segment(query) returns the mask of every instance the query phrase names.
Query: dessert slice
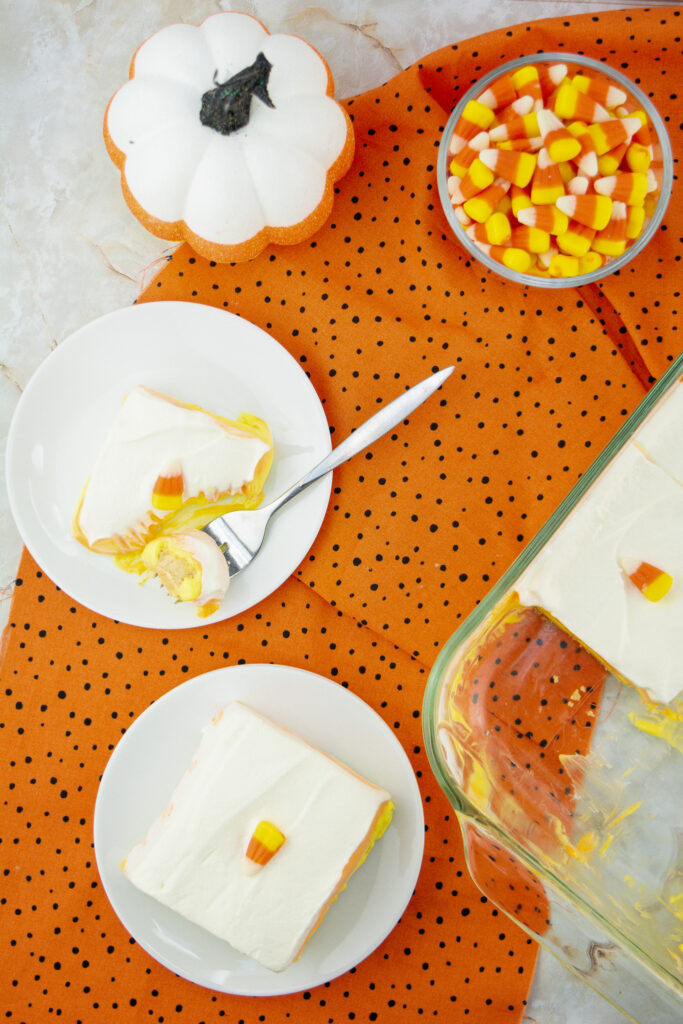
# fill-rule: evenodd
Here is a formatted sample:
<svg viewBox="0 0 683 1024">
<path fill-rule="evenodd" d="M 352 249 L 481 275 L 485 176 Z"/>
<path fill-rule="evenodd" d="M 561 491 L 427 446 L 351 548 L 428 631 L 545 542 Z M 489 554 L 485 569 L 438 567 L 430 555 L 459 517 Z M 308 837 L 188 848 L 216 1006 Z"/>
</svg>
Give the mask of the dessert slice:
<svg viewBox="0 0 683 1024">
<path fill-rule="evenodd" d="M 124 556 L 121 568 L 143 573 L 143 564 L 126 564 L 126 556 L 139 554 L 152 537 L 202 525 L 226 511 L 257 506 L 262 499 L 262 489 L 272 461 L 272 442 L 267 425 L 258 417 L 242 414 L 235 422 L 146 387 L 137 387 L 126 396 L 80 497 L 71 526 L 76 539 L 95 552 Z"/>
<path fill-rule="evenodd" d="M 130 881 L 138 888 L 274 971 L 280 971 L 292 964 L 332 903 L 390 822 L 393 807 L 389 794 L 295 735 L 241 703 L 232 702 L 205 727 L 198 750 L 163 814 L 152 824 L 145 839 L 131 851 L 122 868 Z"/>
<path fill-rule="evenodd" d="M 631 442 L 615 458 L 521 576 L 517 588 L 522 605 L 536 606 L 575 637 L 620 677 L 645 690 L 658 701 L 668 704 L 681 690 L 683 653 L 683 486 Z"/>
</svg>

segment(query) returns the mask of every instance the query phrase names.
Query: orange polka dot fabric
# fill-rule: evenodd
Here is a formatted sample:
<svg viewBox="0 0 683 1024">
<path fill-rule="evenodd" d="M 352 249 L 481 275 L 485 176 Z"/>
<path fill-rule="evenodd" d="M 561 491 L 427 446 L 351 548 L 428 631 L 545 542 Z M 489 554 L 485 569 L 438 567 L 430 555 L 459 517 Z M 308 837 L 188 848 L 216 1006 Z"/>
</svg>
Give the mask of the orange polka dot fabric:
<svg viewBox="0 0 683 1024">
<path fill-rule="evenodd" d="M 99 618 L 63 594 L 25 554 L 6 642 L 3 682 L 3 747 L 2 898 L 3 1006 L 9 1020 L 34 1024 L 59 1016 L 70 1022 L 177 1022 L 181 1024 L 226 1020 L 231 1024 L 370 1021 L 389 1022 L 420 1019 L 518 1021 L 533 972 L 536 948 L 477 888 L 466 869 L 456 817 L 430 771 L 421 736 L 421 700 L 429 669 L 381 636 L 377 636 L 294 578 L 240 618 L 184 631 L 141 630 Z M 351 689 L 374 707 L 400 740 L 415 769 L 426 815 L 425 855 L 416 891 L 398 926 L 374 953 L 347 974 L 307 993 L 252 999 L 212 992 L 177 977 L 150 958 L 120 925 L 103 892 L 92 848 L 93 811 L 99 780 L 114 747 L 132 721 L 157 698 L 193 675 L 241 662 L 287 664 L 317 672 Z"/>
<path fill-rule="evenodd" d="M 545 21 L 497 32 L 440 50 L 376 90 L 347 102 L 356 133 L 356 155 L 350 173 L 340 182 L 331 220 L 310 242 L 294 247 L 270 248 L 251 264 L 213 265 L 181 247 L 143 298 L 186 299 L 227 308 L 271 332 L 305 368 L 323 402 L 335 443 L 399 392 L 434 370 L 454 363 L 456 370 L 439 394 L 366 454 L 338 469 L 332 503 L 316 544 L 300 570 L 300 578 L 331 602 L 429 664 L 446 638 L 528 542 L 683 345 L 678 329 L 682 235 L 675 193 L 659 233 L 647 249 L 599 289 L 525 290 L 484 270 L 454 240 L 441 209 L 436 186 L 436 156 L 442 129 L 457 97 L 482 75 L 506 59 L 541 50 L 577 51 L 612 61 L 649 93 L 669 127 L 675 154 L 681 154 L 675 99 L 683 92 L 680 32 L 681 10 L 660 8 Z"/>
<path fill-rule="evenodd" d="M 394 396 L 432 371 L 452 363 L 457 368 L 440 392 L 399 427 L 335 473 L 331 503 L 319 536 L 297 573 L 269 598 L 237 619 L 177 632 L 142 631 L 96 617 L 56 588 L 25 553 L 4 644 L 2 679 L 2 905 L 3 1000 L 6 1020 L 31 1023 L 57 1017 L 75 1021 L 274 1024 L 417 1020 L 519 1022 L 533 971 L 536 947 L 473 885 L 455 816 L 429 770 L 421 736 L 421 702 L 428 671 L 439 648 L 526 544 L 680 349 L 677 269 L 682 253 L 680 214 L 675 198 L 652 245 L 624 270 L 590 292 L 522 290 L 474 265 L 450 234 L 435 188 L 436 155 L 442 129 L 455 99 L 482 74 L 519 54 L 566 49 L 611 61 L 645 89 L 669 124 L 675 153 L 680 158 L 681 12 L 674 7 L 549 20 L 502 30 L 437 51 L 376 90 L 346 102 L 356 132 L 356 157 L 338 188 L 332 217 L 313 239 L 296 247 L 269 247 L 252 263 L 218 266 L 181 247 L 141 299 L 183 299 L 223 307 L 265 328 L 301 363 L 322 399 L 335 443 Z M 402 742 L 418 775 L 426 814 L 425 860 L 414 898 L 388 940 L 352 972 L 306 994 L 257 1000 L 214 994 L 178 978 L 145 955 L 119 924 L 102 891 L 92 850 L 92 814 L 99 779 L 118 738 L 151 701 L 192 675 L 239 662 L 281 662 L 308 668 L 353 689 L 380 713 Z M 543 901 L 530 881 L 525 903 L 532 922 L 543 915 Z M 501 886 L 509 867 L 497 858 L 488 884 Z M 479 856 L 493 866 L 497 852 L 478 844 Z"/>
</svg>

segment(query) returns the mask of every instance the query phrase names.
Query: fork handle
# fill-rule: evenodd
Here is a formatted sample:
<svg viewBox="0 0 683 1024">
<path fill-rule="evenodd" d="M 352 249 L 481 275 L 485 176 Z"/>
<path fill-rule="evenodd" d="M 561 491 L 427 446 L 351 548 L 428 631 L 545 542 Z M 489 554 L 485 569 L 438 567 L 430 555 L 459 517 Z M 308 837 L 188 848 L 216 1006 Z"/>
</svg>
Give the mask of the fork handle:
<svg viewBox="0 0 683 1024">
<path fill-rule="evenodd" d="M 454 367 L 450 366 L 434 374 L 415 385 L 381 409 L 362 424 L 337 446 L 301 479 L 266 507 L 269 512 L 273 512 L 297 495 L 308 486 L 370 445 L 411 413 L 439 388 L 452 372 Z"/>
</svg>

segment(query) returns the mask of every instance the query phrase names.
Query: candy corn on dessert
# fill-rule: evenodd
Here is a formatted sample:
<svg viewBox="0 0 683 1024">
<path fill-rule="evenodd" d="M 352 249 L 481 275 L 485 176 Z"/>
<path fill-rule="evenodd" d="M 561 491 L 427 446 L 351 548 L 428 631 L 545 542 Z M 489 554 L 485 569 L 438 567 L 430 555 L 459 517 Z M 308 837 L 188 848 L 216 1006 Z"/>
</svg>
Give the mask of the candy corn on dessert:
<svg viewBox="0 0 683 1024">
<path fill-rule="evenodd" d="M 534 931 L 539 902 L 522 905 L 518 891 L 541 884 L 549 900 L 547 919 L 557 922 L 558 905 L 573 912 L 586 934 L 606 928 L 615 951 L 622 949 L 624 973 L 657 967 L 662 978 L 683 978 L 683 931 L 681 871 L 683 736 L 683 356 L 679 358 L 623 432 L 605 449 L 562 507 L 552 515 L 512 569 L 449 640 L 430 682 L 425 701 L 425 729 L 439 775 L 462 796 L 470 814 L 506 840 L 530 874 L 507 887 L 503 878 L 496 892 L 509 892 L 509 912 Z M 670 1020 L 668 1009 L 650 1013 L 656 989 L 646 986 L 639 1021 Z M 486 846 L 479 850 L 481 877 L 488 878 L 498 851 Z M 556 899 L 561 884 L 566 902 Z M 639 963 L 632 950 L 644 953 Z"/>
<path fill-rule="evenodd" d="M 328 910 L 390 823 L 393 807 L 389 793 L 244 704 L 233 701 L 205 727 L 197 751 L 171 797 L 169 805 L 125 859 L 122 870 L 134 886 L 273 971 L 282 971 L 297 959 Z"/>
<path fill-rule="evenodd" d="M 512 70 L 505 70 L 467 103 L 448 140 L 448 192 L 454 215 L 478 249 L 511 271 L 539 276 L 572 279 L 597 270 L 627 251 L 637 240 L 654 212 L 662 180 L 662 155 L 654 143 L 658 137 L 640 103 L 603 72 L 594 71 L 584 65 L 544 62 L 542 58 Z M 545 232 L 545 249 L 538 249 L 542 236 L 535 231 L 527 259 L 519 255 L 522 228 Z M 501 205 L 502 196 L 509 190 L 506 206 Z"/>
<path fill-rule="evenodd" d="M 678 384 L 601 474 L 518 581 L 517 588 L 522 605 L 536 607 L 573 636 L 621 678 L 645 690 L 652 699 L 668 704 L 683 686 L 683 530 L 683 383 Z"/>
<path fill-rule="evenodd" d="M 230 510 L 255 507 L 262 501 L 263 489 L 272 461 L 272 442 L 267 425 L 260 418 L 243 413 L 235 422 L 146 387 L 137 387 L 124 398 L 81 494 L 73 517 L 72 528 L 75 539 L 94 552 L 113 556 L 121 569 L 142 575 L 152 573 L 159 559 L 147 547 L 147 561 L 142 557 L 147 545 L 153 540 L 178 534 L 172 563 L 177 571 L 183 559 L 195 562 L 189 578 L 168 588 L 178 600 L 196 600 L 205 615 L 221 586 L 216 585 L 219 552 L 207 553 L 205 544 L 194 537 L 190 545 L 201 552 L 200 560 L 186 550 L 194 533 L 214 517 Z M 156 555 L 169 559 L 170 540 L 161 549 L 157 544 Z M 213 581 L 208 588 L 201 581 L 202 572 Z"/>
<path fill-rule="evenodd" d="M 231 509 L 258 504 L 272 459 L 272 443 L 267 426 L 260 419 L 245 414 L 234 422 L 145 387 L 138 387 L 126 396 L 93 467 L 74 514 L 73 531 L 76 539 L 95 552 L 117 555 L 143 548 L 154 535 L 181 527 L 196 526 L 208 505 L 227 502 Z"/>
</svg>

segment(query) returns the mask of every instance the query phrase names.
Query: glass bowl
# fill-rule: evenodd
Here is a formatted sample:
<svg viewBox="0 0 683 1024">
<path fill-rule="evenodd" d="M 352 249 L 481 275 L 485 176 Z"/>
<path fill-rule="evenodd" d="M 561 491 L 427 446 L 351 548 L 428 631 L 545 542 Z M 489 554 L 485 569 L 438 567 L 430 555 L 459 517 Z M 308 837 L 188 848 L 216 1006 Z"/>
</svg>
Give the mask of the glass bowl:
<svg viewBox="0 0 683 1024">
<path fill-rule="evenodd" d="M 522 57 L 506 63 L 485 75 L 464 94 L 450 115 L 440 143 L 437 164 L 437 179 L 439 195 L 446 218 L 457 239 L 473 258 L 502 277 L 519 284 L 554 289 L 580 286 L 596 282 L 622 268 L 647 246 L 663 219 L 671 194 L 673 182 L 673 160 L 671 146 L 662 118 L 648 97 L 626 76 L 603 62 L 571 53 L 553 52 Z M 628 94 L 624 106 L 628 111 L 645 110 L 654 131 L 652 171 L 656 174 L 658 186 L 658 198 L 656 206 L 639 235 L 620 256 L 608 259 L 602 266 L 591 272 L 570 277 L 543 277 L 511 269 L 481 250 L 467 234 L 455 214 L 448 190 L 449 166 L 450 158 L 449 145 L 455 126 L 468 102 L 475 99 L 497 79 L 530 64 L 540 65 L 567 64 L 570 75 L 580 72 L 598 72 L 602 78 L 606 77 Z"/>
<path fill-rule="evenodd" d="M 627 683 L 622 663 L 612 669 L 593 638 L 590 645 L 564 627 L 558 605 L 528 598 L 532 585 L 562 549 L 568 555 L 554 579 L 588 605 L 601 575 L 575 572 L 572 563 L 576 547 L 564 544 L 579 522 L 591 524 L 595 512 L 611 537 L 622 517 L 620 479 L 636 486 L 624 469 L 636 459 L 645 472 L 660 472 L 666 510 L 683 500 L 683 473 L 652 466 L 652 437 L 674 441 L 667 446 L 680 466 L 683 431 L 683 354 L 660 379 L 532 541 L 441 650 L 429 677 L 423 708 L 424 741 L 434 775 L 457 813 L 471 875 L 485 895 L 563 962 L 640 1024 L 683 1020 L 683 698 L 671 692 L 683 684 L 683 672 L 673 651 L 680 646 L 681 628 L 676 626 L 658 668 L 672 669 L 670 690 L 655 700 L 640 678 Z M 675 578 L 669 597 L 679 599 L 683 585 L 683 546 L 678 519 L 667 512 L 674 541 L 660 543 Z M 628 601 L 638 600 L 637 615 L 665 607 L 639 593 L 618 559 L 615 576 Z M 666 536 L 651 527 L 653 512 L 647 511 L 641 544 Z M 643 506 L 650 510 L 652 489 L 644 490 Z M 588 540 L 589 565 L 599 564 Z M 628 506 L 628 531 L 634 520 Z M 646 620 L 631 617 L 637 628 Z"/>
</svg>

